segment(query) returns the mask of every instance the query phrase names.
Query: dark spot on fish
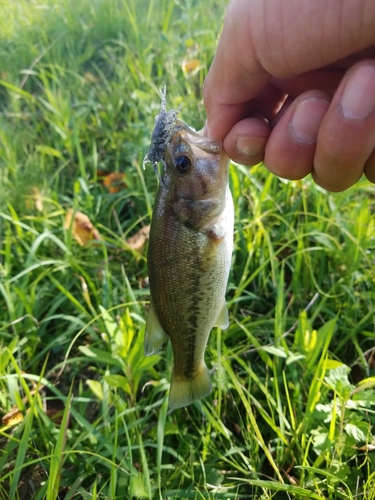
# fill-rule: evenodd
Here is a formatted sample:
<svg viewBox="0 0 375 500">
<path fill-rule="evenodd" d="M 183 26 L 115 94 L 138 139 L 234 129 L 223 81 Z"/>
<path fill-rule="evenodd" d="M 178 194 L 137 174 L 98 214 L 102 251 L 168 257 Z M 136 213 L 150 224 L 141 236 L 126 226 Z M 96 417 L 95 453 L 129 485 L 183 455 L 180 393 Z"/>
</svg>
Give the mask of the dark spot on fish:
<svg viewBox="0 0 375 500">
<path fill-rule="evenodd" d="M 194 313 L 191 315 L 190 315 L 188 319 L 191 323 L 194 328 L 194 331 L 197 328 L 198 324 L 198 314 Z"/>
<path fill-rule="evenodd" d="M 188 291 L 190 298 L 190 312 L 188 319 L 189 328 L 186 336 L 187 348 L 186 359 L 183 370 L 183 374 L 185 378 L 190 380 L 194 378 L 196 351 L 196 347 L 197 335 L 199 327 L 199 321 L 200 305 L 205 294 L 201 288 L 201 274 L 199 262 L 193 264 L 195 271 L 191 276 L 190 286 L 188 287 Z M 199 252 L 198 246 L 193 254 L 198 256 Z"/>
</svg>

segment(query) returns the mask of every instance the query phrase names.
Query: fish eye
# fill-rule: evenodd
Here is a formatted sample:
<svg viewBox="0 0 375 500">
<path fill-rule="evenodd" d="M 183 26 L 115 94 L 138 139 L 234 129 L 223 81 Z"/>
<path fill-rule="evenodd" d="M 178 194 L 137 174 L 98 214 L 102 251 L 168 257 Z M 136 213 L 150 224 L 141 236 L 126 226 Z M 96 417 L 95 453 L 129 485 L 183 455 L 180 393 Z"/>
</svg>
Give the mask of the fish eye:
<svg viewBox="0 0 375 500">
<path fill-rule="evenodd" d="M 191 160 L 188 156 L 184 155 L 181 155 L 176 158 L 174 163 L 176 168 L 179 173 L 184 174 L 188 173 L 191 169 L 192 165 L 192 161 Z"/>
</svg>

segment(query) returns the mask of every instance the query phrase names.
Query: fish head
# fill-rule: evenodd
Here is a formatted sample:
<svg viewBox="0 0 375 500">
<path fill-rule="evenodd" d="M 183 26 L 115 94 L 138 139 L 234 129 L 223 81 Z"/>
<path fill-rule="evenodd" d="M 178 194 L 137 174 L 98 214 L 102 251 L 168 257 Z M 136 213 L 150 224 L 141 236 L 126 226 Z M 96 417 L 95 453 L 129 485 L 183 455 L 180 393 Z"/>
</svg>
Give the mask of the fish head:
<svg viewBox="0 0 375 500">
<path fill-rule="evenodd" d="M 174 132 L 164 154 L 166 168 L 162 175 L 161 181 L 168 194 L 169 202 L 180 221 L 195 229 L 205 231 L 211 228 L 224 210 L 226 199 L 226 192 L 228 184 L 228 170 L 229 160 L 223 150 L 221 141 L 213 140 L 203 136 L 190 128 L 181 120 L 177 120 Z"/>
</svg>

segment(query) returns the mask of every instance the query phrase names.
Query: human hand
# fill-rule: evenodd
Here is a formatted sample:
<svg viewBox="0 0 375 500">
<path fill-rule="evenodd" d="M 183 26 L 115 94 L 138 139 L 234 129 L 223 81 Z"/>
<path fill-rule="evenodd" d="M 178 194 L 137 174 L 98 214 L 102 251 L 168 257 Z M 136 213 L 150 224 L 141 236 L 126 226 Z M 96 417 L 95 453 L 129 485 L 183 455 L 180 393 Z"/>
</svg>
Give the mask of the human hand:
<svg viewBox="0 0 375 500">
<path fill-rule="evenodd" d="M 262 161 L 270 171 L 281 177 L 289 179 L 301 179 L 311 172 L 316 183 L 331 191 L 342 191 L 357 182 L 364 173 L 371 182 L 375 182 L 375 2 L 371 0 L 313 0 L 232 0 L 229 5 L 224 26 L 215 57 L 204 86 L 204 100 L 207 112 L 205 134 L 214 139 L 221 139 L 228 157 L 239 163 L 250 166 Z"/>
</svg>

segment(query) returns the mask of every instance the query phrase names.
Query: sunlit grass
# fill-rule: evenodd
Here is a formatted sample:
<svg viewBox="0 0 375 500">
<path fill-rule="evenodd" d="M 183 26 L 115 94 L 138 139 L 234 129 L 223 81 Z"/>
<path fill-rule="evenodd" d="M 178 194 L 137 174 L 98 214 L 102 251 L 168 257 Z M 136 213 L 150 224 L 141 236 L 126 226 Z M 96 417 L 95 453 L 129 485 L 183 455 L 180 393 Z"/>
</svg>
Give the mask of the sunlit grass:
<svg viewBox="0 0 375 500">
<path fill-rule="evenodd" d="M 124 241 L 150 221 L 157 180 L 152 170 L 141 167 L 160 102 L 158 92 L 166 82 L 169 107 L 182 104 L 181 117 L 197 129 L 205 122 L 201 88 L 215 48 L 226 1 L 67 0 L 39 2 L 0 0 L 3 15 L 0 21 L 0 402 L 3 421 L 0 431 L 0 499 L 112 499 L 119 498 L 266 499 L 375 499 L 375 330 L 374 326 L 375 264 L 374 186 L 363 180 L 344 194 L 327 194 L 308 178 L 299 182 L 283 182 L 267 172 L 261 164 L 250 169 L 232 164 L 229 177 L 235 202 L 235 246 L 228 292 L 230 324 L 228 331 L 213 330 L 205 358 L 212 373 L 213 393 L 202 401 L 172 413 L 167 405 L 172 356 L 170 345 L 156 357 L 143 357 L 143 338 L 149 298 L 145 251 L 128 250 Z M 63 228 L 68 208 L 87 214 L 103 239 L 83 247 L 77 244 L 71 227 Z M 126 188 L 110 193 L 101 181 L 103 174 L 124 171 Z M 197 70 L 187 74 L 185 61 L 198 60 Z"/>
</svg>

